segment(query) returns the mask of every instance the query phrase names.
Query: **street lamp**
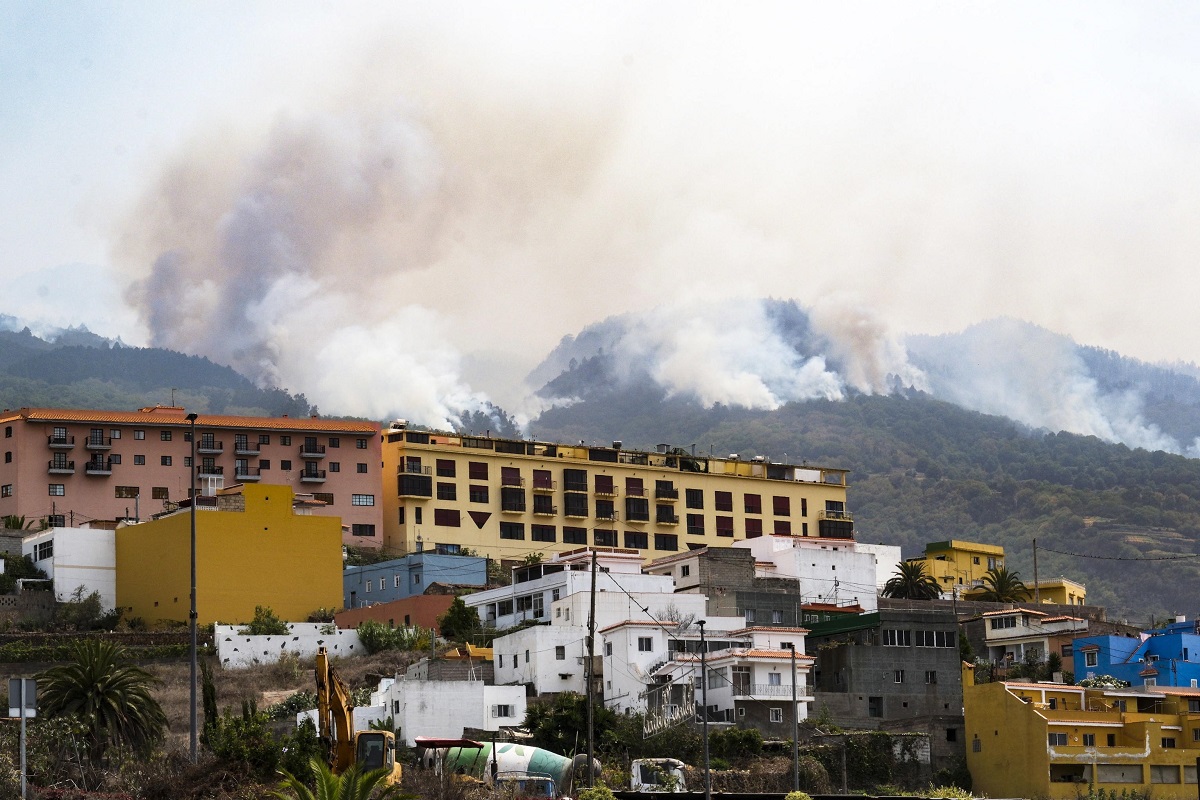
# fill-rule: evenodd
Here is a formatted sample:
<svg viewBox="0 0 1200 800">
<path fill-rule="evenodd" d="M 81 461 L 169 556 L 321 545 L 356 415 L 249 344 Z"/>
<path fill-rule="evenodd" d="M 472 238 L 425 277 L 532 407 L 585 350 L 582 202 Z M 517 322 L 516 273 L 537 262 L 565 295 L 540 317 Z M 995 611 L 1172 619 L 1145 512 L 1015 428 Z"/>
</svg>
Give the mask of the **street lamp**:
<svg viewBox="0 0 1200 800">
<path fill-rule="evenodd" d="M 196 444 L 195 438 L 197 414 L 193 412 L 185 416 L 190 424 L 191 453 L 190 466 L 190 610 L 189 618 L 190 626 L 190 759 L 194 765 L 198 760 L 197 721 L 197 569 L 196 542 L 196 470 L 195 466 Z"/>
<path fill-rule="evenodd" d="M 702 716 L 703 750 L 704 788 L 705 800 L 711 800 L 710 758 L 709 753 L 707 687 L 707 676 L 706 661 L 705 620 L 699 620 L 697 623 L 700 629 L 701 684 L 702 694 Z"/>
</svg>

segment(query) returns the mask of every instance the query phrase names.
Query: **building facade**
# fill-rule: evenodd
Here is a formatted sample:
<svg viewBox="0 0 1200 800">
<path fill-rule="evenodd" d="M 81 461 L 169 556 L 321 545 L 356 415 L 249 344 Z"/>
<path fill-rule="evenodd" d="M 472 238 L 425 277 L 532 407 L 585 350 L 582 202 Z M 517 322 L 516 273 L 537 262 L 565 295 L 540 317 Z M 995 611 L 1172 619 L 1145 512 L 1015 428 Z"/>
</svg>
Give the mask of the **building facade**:
<svg viewBox="0 0 1200 800">
<path fill-rule="evenodd" d="M 55 598 L 61 602 L 70 600 L 76 591 L 82 589 L 82 596 L 86 597 L 95 592 L 99 594 L 103 608 L 109 610 L 116 607 L 116 551 L 114 530 L 103 528 L 51 528 L 25 537 L 22 544 L 22 552 L 54 582 Z"/>
<path fill-rule="evenodd" d="M 315 609 L 339 607 L 342 595 L 342 551 L 340 522 L 334 517 L 312 515 L 295 509 L 291 487 L 254 484 L 224 489 L 213 498 L 199 497 L 195 513 L 197 610 L 199 623 L 246 623 L 253 619 L 256 606 L 268 606 L 284 621 L 304 621 Z M 190 608 L 191 557 L 191 509 L 186 507 L 147 522 L 123 526 L 116 531 L 116 601 L 128 617 L 140 617 L 148 622 L 163 620 L 187 622 Z"/>
<path fill-rule="evenodd" d="M 983 615 L 986 649 L 982 655 L 995 664 L 1045 663 L 1051 653 L 1064 654 L 1064 647 L 1072 651 L 1074 641 L 1088 632 L 1088 619 L 1062 615 L 1052 615 L 1033 609 L 1017 608 L 1010 610 L 986 612 Z"/>
<path fill-rule="evenodd" d="M 343 575 L 343 607 L 347 609 L 394 601 L 421 594 L 433 583 L 482 587 L 487 584 L 487 559 L 480 557 L 453 555 L 443 555 L 432 552 L 417 552 L 397 559 L 360 566 L 346 566 Z"/>
<path fill-rule="evenodd" d="M 1136 686 L 1143 685 L 1147 687 L 1168 686 L 1196 688 L 1200 680 L 1200 623 L 1180 618 L 1163 628 L 1148 630 L 1137 636 L 1085 636 L 1075 640 L 1073 654 L 1074 671 L 1077 679 L 1093 678 L 1104 675 L 1110 675 Z"/>
<path fill-rule="evenodd" d="M 989 569 L 1003 568 L 1005 555 L 1003 546 L 977 543 L 957 540 L 927 543 L 924 555 L 908 561 L 923 562 L 926 574 L 934 578 L 947 598 L 957 590 L 959 596 L 971 589 L 982 585 L 982 579 Z"/>
<path fill-rule="evenodd" d="M 156 406 L 132 412 L 28 408 L 0 413 L 3 459 L 0 463 L 0 516 L 15 515 L 44 521 L 52 527 L 77 527 L 89 521 L 146 518 L 189 498 L 192 474 L 192 425 L 185 408 Z M 346 526 L 346 543 L 371 547 L 383 545 L 379 429 L 376 423 L 308 418 L 266 418 L 200 414 L 195 421 L 195 468 L 198 487 L 261 483 L 286 485 L 298 493 L 310 493 L 323 504 L 319 514 L 339 517 Z"/>
<path fill-rule="evenodd" d="M 588 545 L 638 550 L 646 558 L 707 546 L 721 546 L 770 534 L 838 540 L 853 538 L 853 520 L 846 507 L 846 470 L 692 455 L 664 446 L 657 452 L 626 450 L 617 441 L 610 447 L 558 444 L 410 430 L 397 423 L 384 432 L 383 459 L 387 483 L 383 503 L 385 546 L 402 553 L 434 548 L 447 553 L 463 547 L 494 559 L 519 560 L 531 553 L 553 553 Z"/>
</svg>

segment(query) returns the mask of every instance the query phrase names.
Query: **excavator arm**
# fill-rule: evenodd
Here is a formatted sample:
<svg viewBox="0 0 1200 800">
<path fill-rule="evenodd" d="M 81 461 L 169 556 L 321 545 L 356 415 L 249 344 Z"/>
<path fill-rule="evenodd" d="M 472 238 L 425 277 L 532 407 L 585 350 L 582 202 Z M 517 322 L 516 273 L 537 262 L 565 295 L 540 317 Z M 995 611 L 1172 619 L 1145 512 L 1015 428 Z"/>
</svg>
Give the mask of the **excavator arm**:
<svg viewBox="0 0 1200 800">
<path fill-rule="evenodd" d="M 315 680 L 318 705 L 318 733 L 321 741 L 328 751 L 331 769 L 336 774 L 340 774 L 355 763 L 355 747 L 353 725 L 353 701 L 349 688 L 341 679 L 331 665 L 326 647 L 319 647 L 316 658 Z"/>
</svg>

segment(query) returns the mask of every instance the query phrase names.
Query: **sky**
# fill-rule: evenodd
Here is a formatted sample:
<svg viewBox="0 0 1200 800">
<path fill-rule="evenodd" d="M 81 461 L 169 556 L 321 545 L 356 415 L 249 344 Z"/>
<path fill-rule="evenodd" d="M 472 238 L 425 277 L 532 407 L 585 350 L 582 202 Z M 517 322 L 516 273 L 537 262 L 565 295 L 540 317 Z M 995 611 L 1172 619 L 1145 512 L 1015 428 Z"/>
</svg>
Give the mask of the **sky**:
<svg viewBox="0 0 1200 800">
<path fill-rule="evenodd" d="M 821 320 L 889 336 L 948 333 L 997 316 L 1026 320 L 1091 344 L 1150 361 L 1200 361 L 1194 318 L 1200 244 L 1200 7 L 1185 3 L 810 3 L 0 2 L 0 311 L 37 324 L 83 324 L 103 335 L 201 354 L 349 413 L 443 421 L 487 398 L 519 408 L 527 391 L 521 380 L 564 336 L 611 315 L 635 312 L 684 334 L 694 350 L 722 339 L 724 304 L 750 298 L 795 299 Z"/>
</svg>

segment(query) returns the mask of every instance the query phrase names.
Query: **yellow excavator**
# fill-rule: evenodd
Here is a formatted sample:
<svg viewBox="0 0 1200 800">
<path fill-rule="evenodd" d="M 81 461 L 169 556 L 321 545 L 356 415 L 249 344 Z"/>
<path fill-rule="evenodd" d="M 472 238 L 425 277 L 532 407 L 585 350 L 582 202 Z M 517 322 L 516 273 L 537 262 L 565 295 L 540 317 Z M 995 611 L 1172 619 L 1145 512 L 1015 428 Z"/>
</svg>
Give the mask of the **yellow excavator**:
<svg viewBox="0 0 1200 800">
<path fill-rule="evenodd" d="M 350 690 L 331 665 L 326 647 L 320 647 L 317 652 L 315 676 L 318 705 L 318 734 L 321 742 L 327 750 L 332 773 L 339 775 L 358 762 L 363 772 L 387 768 L 390 772 L 385 782 L 390 785 L 400 784 L 403 768 L 396 761 L 395 735 L 392 731 L 376 730 L 353 731 L 353 700 Z"/>
</svg>

